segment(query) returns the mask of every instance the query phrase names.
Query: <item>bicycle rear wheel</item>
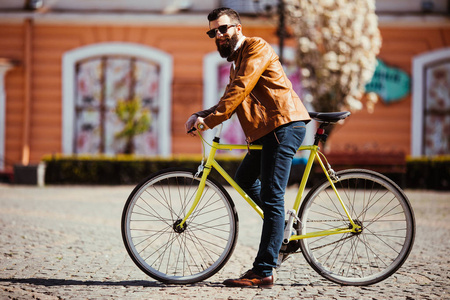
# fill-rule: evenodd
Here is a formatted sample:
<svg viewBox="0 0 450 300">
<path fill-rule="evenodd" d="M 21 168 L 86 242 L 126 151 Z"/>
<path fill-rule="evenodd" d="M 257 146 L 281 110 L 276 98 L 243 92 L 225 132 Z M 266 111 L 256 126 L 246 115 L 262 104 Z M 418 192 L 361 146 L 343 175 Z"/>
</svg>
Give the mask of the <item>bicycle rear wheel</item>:
<svg viewBox="0 0 450 300">
<path fill-rule="evenodd" d="M 415 234 L 415 224 L 414 215 L 407 197 L 396 184 L 386 177 L 373 171 L 358 169 L 337 172 L 339 180 L 334 183 L 353 220 L 362 227 L 362 231 L 358 233 L 337 234 L 300 240 L 300 246 L 304 256 L 313 269 L 326 278 L 334 282 L 344 285 L 369 285 L 382 281 L 397 271 L 406 260 L 412 248 Z M 299 212 L 299 217 L 302 223 L 302 234 L 335 228 L 352 227 L 337 197 L 328 180 L 325 180 L 313 187 L 305 198 Z"/>
<path fill-rule="evenodd" d="M 160 171 L 137 185 L 130 195 L 123 209 L 121 228 L 123 241 L 130 256 L 137 266 L 145 273 L 153 278 L 166 283 L 186 284 L 201 281 L 213 275 L 223 267 L 233 252 L 238 237 L 238 219 L 235 207 L 229 195 L 221 185 L 212 179 L 207 179 L 205 188 L 200 201 L 186 222 L 183 231 L 176 228 L 191 206 L 198 188 L 199 178 L 193 177 L 196 171 L 178 168 Z"/>
</svg>

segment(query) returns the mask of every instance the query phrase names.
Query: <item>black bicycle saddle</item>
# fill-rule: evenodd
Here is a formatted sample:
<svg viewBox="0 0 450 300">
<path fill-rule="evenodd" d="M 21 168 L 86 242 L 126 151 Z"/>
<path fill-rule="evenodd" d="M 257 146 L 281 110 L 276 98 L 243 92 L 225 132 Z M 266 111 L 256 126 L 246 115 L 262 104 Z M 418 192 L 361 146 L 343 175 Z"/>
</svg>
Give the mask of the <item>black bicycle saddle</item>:
<svg viewBox="0 0 450 300">
<path fill-rule="evenodd" d="M 352 114 L 348 111 L 344 111 L 346 112 L 309 112 L 310 117 L 315 120 L 319 122 L 335 123 L 346 118 Z"/>
</svg>

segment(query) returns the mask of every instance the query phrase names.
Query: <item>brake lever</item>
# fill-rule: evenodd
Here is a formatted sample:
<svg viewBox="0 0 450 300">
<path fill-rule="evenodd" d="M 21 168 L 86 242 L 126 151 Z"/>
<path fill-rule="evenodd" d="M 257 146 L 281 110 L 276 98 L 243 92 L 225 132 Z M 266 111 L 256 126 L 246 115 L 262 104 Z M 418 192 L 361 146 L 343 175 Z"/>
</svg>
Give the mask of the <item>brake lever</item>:
<svg viewBox="0 0 450 300">
<path fill-rule="evenodd" d="M 193 132 L 197 130 L 197 128 L 193 127 L 186 133 L 190 133 Z M 203 124 L 199 124 L 198 127 L 201 131 L 202 130 L 204 129 L 204 125 Z"/>
</svg>

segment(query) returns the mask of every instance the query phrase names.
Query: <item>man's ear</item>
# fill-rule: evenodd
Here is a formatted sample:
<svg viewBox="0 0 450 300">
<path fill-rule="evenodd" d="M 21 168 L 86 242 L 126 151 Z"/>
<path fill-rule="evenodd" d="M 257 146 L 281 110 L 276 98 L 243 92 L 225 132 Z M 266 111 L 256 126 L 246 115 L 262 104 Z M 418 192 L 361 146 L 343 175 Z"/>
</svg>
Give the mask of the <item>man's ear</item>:
<svg viewBox="0 0 450 300">
<path fill-rule="evenodd" d="M 238 29 L 238 33 L 239 31 L 242 35 L 242 25 L 241 24 L 237 24 L 236 28 Z"/>
</svg>

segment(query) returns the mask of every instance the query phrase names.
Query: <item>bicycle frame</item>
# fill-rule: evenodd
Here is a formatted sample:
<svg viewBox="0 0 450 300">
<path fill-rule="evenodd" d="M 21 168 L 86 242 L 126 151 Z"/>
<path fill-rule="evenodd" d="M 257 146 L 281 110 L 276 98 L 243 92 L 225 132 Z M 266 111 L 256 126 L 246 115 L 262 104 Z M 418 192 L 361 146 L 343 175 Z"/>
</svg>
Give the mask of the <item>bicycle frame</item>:
<svg viewBox="0 0 450 300">
<path fill-rule="evenodd" d="M 220 144 L 220 128 L 214 139 L 209 153 L 206 162 L 203 167 L 203 171 L 193 204 L 181 222 L 178 226 L 182 227 L 193 211 L 199 202 L 203 193 L 207 178 L 213 168 L 217 170 L 220 175 L 229 183 L 262 218 L 264 218 L 264 214 L 262 210 L 220 165 L 215 159 L 216 150 L 235 150 L 239 149 L 258 150 L 262 149 L 262 145 Z M 361 230 L 361 226 L 357 225 L 352 219 L 334 184 L 333 180 L 319 155 L 319 146 L 315 144 L 302 146 L 297 151 L 309 150 L 310 153 L 293 207 L 294 215 L 298 212 L 302 201 L 302 197 L 306 187 L 307 182 L 315 160 L 317 160 L 338 198 L 352 226 L 327 230 L 312 232 L 300 235 L 291 235 L 288 241 L 337 234 L 351 233 L 352 232 L 356 233 Z M 293 225 L 291 219 L 288 224 Z"/>
</svg>

